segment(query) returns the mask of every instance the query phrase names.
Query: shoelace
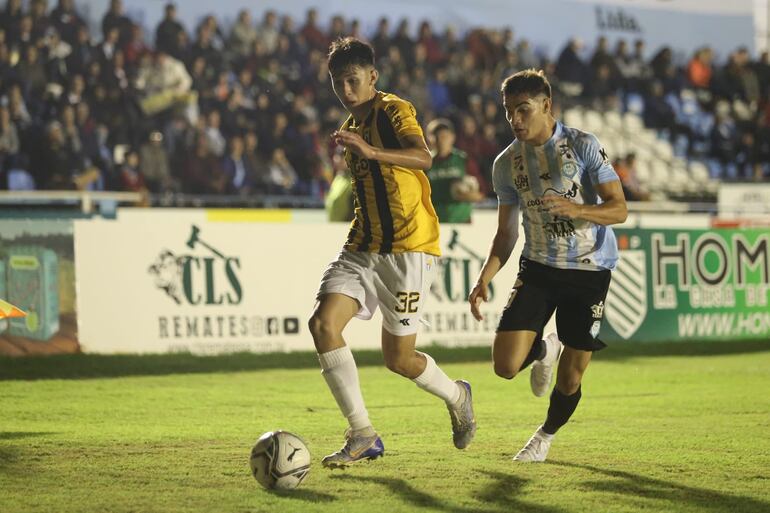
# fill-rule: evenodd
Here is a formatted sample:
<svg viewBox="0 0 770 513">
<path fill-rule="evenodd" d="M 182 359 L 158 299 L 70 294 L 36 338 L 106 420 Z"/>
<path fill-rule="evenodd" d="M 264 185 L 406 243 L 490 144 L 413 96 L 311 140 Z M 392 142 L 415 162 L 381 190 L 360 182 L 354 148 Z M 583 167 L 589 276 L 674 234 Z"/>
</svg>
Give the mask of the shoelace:
<svg viewBox="0 0 770 513">
<path fill-rule="evenodd" d="M 526 451 L 527 452 L 532 452 L 536 453 L 539 452 L 541 444 L 545 441 L 541 438 L 537 437 L 532 437 L 528 442 L 524 448 L 522 452 Z"/>
<path fill-rule="evenodd" d="M 453 408 L 449 408 L 453 429 L 456 432 L 468 430 L 472 425 L 472 421 L 467 419 L 462 414 L 464 410 L 464 401 L 462 405 L 457 409 Z"/>
</svg>

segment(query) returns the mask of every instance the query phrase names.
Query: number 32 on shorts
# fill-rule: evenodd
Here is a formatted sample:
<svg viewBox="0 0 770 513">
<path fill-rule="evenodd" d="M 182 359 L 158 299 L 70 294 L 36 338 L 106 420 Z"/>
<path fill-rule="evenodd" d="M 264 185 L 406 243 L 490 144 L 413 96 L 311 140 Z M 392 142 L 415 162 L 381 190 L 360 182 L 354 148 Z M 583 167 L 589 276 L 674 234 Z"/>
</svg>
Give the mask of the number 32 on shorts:
<svg viewBox="0 0 770 513">
<path fill-rule="evenodd" d="M 399 291 L 396 295 L 398 302 L 394 310 L 398 313 L 417 313 L 418 305 L 420 298 L 420 292 L 409 292 Z"/>
</svg>

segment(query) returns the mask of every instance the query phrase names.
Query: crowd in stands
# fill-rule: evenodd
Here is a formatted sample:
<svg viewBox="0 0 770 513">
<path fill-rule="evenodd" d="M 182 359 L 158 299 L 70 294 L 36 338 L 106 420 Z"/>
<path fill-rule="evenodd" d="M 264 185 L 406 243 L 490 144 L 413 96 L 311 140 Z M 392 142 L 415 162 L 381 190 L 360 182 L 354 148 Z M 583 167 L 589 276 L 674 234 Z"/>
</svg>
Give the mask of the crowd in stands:
<svg viewBox="0 0 770 513">
<path fill-rule="evenodd" d="M 529 41 L 516 38 L 512 29 L 473 29 L 463 34 L 422 21 L 415 32 L 405 18 L 392 27 L 390 19 L 382 18 L 373 34 L 361 34 L 360 21 L 336 16 L 326 23 L 311 8 L 302 22 L 269 10 L 256 19 L 245 8 L 230 27 L 223 27 L 215 15 L 206 16 L 193 28 L 181 24 L 175 4 L 166 4 L 164 19 L 149 32 L 126 16 L 122 0 L 112 0 L 97 33 L 92 33 L 71 0 L 59 0 L 52 6 L 45 0 L 8 0 L 0 15 L 0 153 L 3 189 L 99 189 L 218 195 L 286 194 L 322 198 L 336 173 L 344 172 L 344 161 L 327 136 L 346 118 L 328 80 L 326 57 L 329 42 L 348 34 L 366 39 L 375 47 L 380 75 L 378 88 L 398 94 L 414 103 L 424 126 L 435 117 L 451 118 L 457 129 L 457 146 L 468 154 L 478 170 L 483 192 L 490 193 L 490 164 L 512 135 L 498 103 L 501 79 L 523 68 L 542 67 L 553 81 L 561 108 L 579 104 L 601 109 L 634 110 L 688 157 L 709 161 L 719 178 L 766 180 L 770 173 L 770 63 L 766 52 L 754 61 L 745 49 L 736 50 L 717 63 L 712 50 L 704 46 L 686 63 L 676 63 L 673 49 L 661 48 L 649 59 L 643 41 L 619 41 L 612 51 L 602 38 L 588 59 L 580 41 L 571 41 L 555 60 L 535 53 Z"/>
</svg>

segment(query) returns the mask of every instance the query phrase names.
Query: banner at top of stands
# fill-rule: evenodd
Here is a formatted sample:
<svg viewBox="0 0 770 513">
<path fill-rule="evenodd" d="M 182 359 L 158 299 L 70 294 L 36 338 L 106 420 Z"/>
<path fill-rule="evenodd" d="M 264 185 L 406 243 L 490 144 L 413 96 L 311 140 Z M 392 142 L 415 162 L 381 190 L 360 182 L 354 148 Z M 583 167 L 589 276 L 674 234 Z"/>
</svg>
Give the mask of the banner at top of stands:
<svg viewBox="0 0 770 513">
<path fill-rule="evenodd" d="M 724 14 L 751 15 L 753 12 L 753 0 L 737 0 L 730 2 L 726 2 L 722 0 L 597 0 L 562 0 L 566 2 L 585 3 L 593 5 L 605 4 L 663 10 L 682 11 L 693 13 L 715 13 Z"/>
<path fill-rule="evenodd" d="M 591 52 L 597 36 L 605 36 L 612 42 L 620 38 L 631 40 L 642 39 L 647 43 L 648 58 L 662 46 L 668 46 L 687 55 L 700 46 L 709 45 L 716 49 L 719 59 L 741 45 L 754 50 L 754 6 L 752 0 L 734 0 L 730 2 L 719 0 L 540 0 L 536 2 L 512 2 L 505 0 L 476 0 L 472 2 L 453 0 L 371 0 L 364 2 L 349 0 L 329 0 L 321 4 L 308 0 L 265 0 L 248 7 L 243 0 L 218 0 L 215 13 L 224 27 L 229 27 L 241 9 L 247 7 L 258 22 L 266 10 L 272 9 L 280 16 L 285 14 L 293 17 L 298 32 L 304 23 L 306 11 L 311 7 L 317 9 L 319 27 L 325 30 L 332 15 L 339 15 L 360 21 L 363 35 L 373 34 L 379 17 L 388 17 L 393 31 L 398 20 L 405 18 L 410 21 L 410 34 L 414 36 L 422 20 L 429 20 L 436 32 L 441 33 L 446 25 L 452 25 L 461 32 L 474 27 L 501 28 L 511 26 L 516 37 L 529 39 L 533 47 L 554 59 L 570 38 L 576 37 L 586 41 Z M 133 19 L 147 27 L 151 35 L 163 16 L 164 2 L 153 0 L 133 0 L 125 8 Z M 200 2 L 177 2 L 177 19 L 184 23 L 191 34 L 202 17 L 213 12 L 211 4 Z M 95 0 L 84 8 L 92 19 L 99 20 L 108 9 L 109 0 Z"/>
</svg>

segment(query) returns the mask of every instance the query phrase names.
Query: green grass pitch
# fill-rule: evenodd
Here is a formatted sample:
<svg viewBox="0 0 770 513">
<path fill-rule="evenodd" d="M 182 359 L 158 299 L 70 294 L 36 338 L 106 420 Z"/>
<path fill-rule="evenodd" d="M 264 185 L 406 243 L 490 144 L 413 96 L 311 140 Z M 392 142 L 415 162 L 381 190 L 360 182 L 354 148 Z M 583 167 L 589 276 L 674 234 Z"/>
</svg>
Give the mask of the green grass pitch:
<svg viewBox="0 0 770 513">
<path fill-rule="evenodd" d="M 465 378 L 472 382 L 479 428 L 473 444 L 463 452 L 452 447 L 449 418 L 443 403 L 380 366 L 377 352 L 357 352 L 363 389 L 370 415 L 386 446 L 385 458 L 343 471 L 326 471 L 319 459 L 340 446 L 345 425 L 322 379 L 312 354 L 199 357 L 184 355 L 99 357 L 82 355 L 21 360 L 0 359 L 0 512 L 376 512 L 445 511 L 454 513 L 691 512 L 733 513 L 770 512 L 770 342 L 738 343 L 619 345 L 598 353 L 584 380 L 582 401 L 572 421 L 557 435 L 546 464 L 516 464 L 510 460 L 543 419 L 549 399 L 530 395 L 527 372 L 510 382 L 495 377 L 490 367 L 488 349 L 428 349 L 452 378 Z M 305 438 L 314 457 L 311 472 L 299 490 L 287 493 L 263 491 L 249 474 L 248 451 L 262 432 L 279 428 L 294 432 Z"/>
</svg>

